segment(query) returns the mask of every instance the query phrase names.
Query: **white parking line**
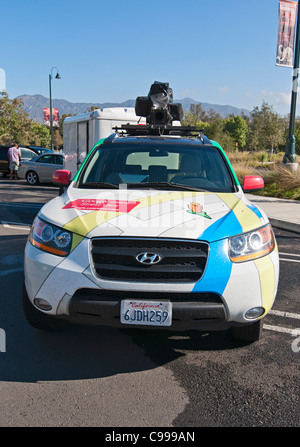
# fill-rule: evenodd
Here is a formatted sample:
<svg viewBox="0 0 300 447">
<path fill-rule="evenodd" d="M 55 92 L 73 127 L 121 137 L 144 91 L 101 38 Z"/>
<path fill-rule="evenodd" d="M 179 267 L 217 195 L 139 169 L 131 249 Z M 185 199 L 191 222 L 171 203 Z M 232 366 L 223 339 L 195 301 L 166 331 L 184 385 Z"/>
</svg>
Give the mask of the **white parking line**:
<svg viewBox="0 0 300 447">
<path fill-rule="evenodd" d="M 0 206 L 10 207 L 14 207 L 21 208 L 19 207 L 28 208 L 41 208 L 41 204 L 31 203 L 18 203 L 20 202 L 14 203 L 10 203 L 2 202 L 1 204 L 0 202 Z"/>
<path fill-rule="evenodd" d="M 263 324 L 263 329 L 279 332 L 284 333 L 293 334 L 293 331 L 295 331 L 295 328 L 289 328 L 278 326 L 266 324 Z M 285 312 L 286 311 L 270 310 L 269 313 L 271 315 L 287 318 L 296 319 L 296 320 L 300 320 L 300 314 Z"/>
<path fill-rule="evenodd" d="M 31 225 L 24 224 L 22 223 L 14 222 L 0 221 L 4 228 L 18 229 L 19 230 L 30 231 L 31 227 Z"/>
<path fill-rule="evenodd" d="M 282 261 L 291 262 L 300 263 L 300 260 L 296 260 L 283 258 L 279 258 L 281 262 Z"/>
<path fill-rule="evenodd" d="M 287 333 L 292 334 L 294 330 L 295 329 L 289 328 L 288 328 L 276 326 L 265 324 L 263 325 L 263 329 L 270 330 L 283 333 Z"/>
<path fill-rule="evenodd" d="M 279 252 L 280 255 L 286 255 L 291 256 L 300 257 L 300 254 L 287 253 L 283 252 Z"/>
<path fill-rule="evenodd" d="M 292 259 L 295 258 L 300 258 L 300 254 L 293 253 L 279 252 L 280 260 L 281 261 L 287 262 L 291 262 L 300 263 L 300 259 Z M 284 258 L 280 256 L 288 256 L 288 258 Z"/>
<path fill-rule="evenodd" d="M 300 319 L 300 314 L 291 313 L 283 311 L 274 310 L 270 310 L 269 314 L 284 317 L 296 319 Z"/>
</svg>

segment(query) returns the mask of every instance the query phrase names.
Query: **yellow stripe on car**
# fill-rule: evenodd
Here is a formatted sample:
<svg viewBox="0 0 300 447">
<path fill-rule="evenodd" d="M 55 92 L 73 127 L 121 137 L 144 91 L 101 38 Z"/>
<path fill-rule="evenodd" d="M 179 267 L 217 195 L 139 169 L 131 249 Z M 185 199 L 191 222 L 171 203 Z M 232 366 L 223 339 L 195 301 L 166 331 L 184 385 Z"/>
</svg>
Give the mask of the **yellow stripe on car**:
<svg viewBox="0 0 300 447">
<path fill-rule="evenodd" d="M 254 261 L 259 273 L 261 287 L 262 305 L 265 309 L 265 313 L 269 312 L 273 304 L 275 296 L 275 272 L 273 263 L 270 256 L 265 256 Z"/>
<path fill-rule="evenodd" d="M 232 194 L 226 193 L 219 193 L 217 197 L 220 197 L 233 212 L 238 220 L 238 221 L 242 227 L 242 233 L 247 232 L 259 227 L 263 225 L 259 217 L 238 198 Z"/>
</svg>

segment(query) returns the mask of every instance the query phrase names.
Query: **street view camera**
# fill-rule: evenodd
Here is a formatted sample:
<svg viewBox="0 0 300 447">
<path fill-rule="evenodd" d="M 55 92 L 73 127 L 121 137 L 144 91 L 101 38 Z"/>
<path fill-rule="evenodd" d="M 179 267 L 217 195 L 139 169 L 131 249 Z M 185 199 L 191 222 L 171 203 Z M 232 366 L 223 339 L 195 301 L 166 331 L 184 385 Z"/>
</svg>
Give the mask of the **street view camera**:
<svg viewBox="0 0 300 447">
<path fill-rule="evenodd" d="M 173 92 L 168 83 L 166 83 L 155 81 L 151 86 L 148 96 L 141 96 L 136 98 L 135 111 L 136 115 L 146 117 L 147 124 L 154 125 L 171 125 L 173 121 L 181 121 L 183 117 L 183 112 L 182 105 L 180 104 L 173 103 Z"/>
<path fill-rule="evenodd" d="M 123 135 L 137 136 L 152 135 L 169 135 L 178 136 L 197 137 L 203 140 L 203 130 L 196 127 L 189 126 L 182 126 L 181 123 L 184 115 L 181 103 L 173 103 L 173 92 L 168 83 L 155 81 L 151 86 L 148 96 L 141 96 L 136 98 L 135 111 L 136 115 L 142 117 L 146 117 L 146 124 L 122 124 L 120 128 L 116 127 L 115 130 Z"/>
</svg>

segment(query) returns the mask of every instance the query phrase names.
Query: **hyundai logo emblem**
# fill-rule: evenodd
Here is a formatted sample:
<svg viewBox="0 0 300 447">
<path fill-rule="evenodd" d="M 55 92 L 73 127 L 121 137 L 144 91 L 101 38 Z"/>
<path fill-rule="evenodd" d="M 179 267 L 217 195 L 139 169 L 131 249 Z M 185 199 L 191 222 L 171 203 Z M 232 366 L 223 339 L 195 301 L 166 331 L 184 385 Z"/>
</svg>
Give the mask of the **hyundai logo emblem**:
<svg viewBox="0 0 300 447">
<path fill-rule="evenodd" d="M 161 256 L 155 253 L 149 252 L 145 252 L 137 255 L 136 258 L 137 261 L 143 264 L 150 265 L 156 264 L 160 262 L 162 258 L 161 257 Z"/>
</svg>

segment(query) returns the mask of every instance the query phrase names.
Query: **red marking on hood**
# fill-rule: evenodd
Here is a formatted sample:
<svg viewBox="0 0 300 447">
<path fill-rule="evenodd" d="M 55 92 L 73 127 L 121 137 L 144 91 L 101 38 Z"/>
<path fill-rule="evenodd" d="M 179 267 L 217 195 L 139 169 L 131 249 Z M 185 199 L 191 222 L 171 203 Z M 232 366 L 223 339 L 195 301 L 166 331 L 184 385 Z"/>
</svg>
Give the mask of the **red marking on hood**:
<svg viewBox="0 0 300 447">
<path fill-rule="evenodd" d="M 137 201 L 113 200 L 103 199 L 76 199 L 75 201 L 71 201 L 61 209 L 71 209 L 73 208 L 81 210 L 102 211 L 108 211 L 121 212 L 128 213 L 141 202 Z"/>
</svg>

